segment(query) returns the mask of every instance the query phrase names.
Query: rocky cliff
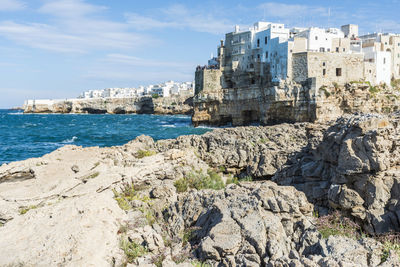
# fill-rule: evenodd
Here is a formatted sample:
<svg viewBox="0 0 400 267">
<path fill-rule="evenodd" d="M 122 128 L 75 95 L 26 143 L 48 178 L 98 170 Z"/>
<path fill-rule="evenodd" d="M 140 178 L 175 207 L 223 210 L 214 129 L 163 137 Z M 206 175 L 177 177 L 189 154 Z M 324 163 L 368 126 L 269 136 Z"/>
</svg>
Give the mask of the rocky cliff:
<svg viewBox="0 0 400 267">
<path fill-rule="evenodd" d="M 218 129 L 200 136 L 182 136 L 176 139 L 155 142 L 149 137 L 142 136 L 125 145 L 109 148 L 66 146 L 40 158 L 5 164 L 0 167 L 0 265 L 71 266 L 194 266 L 320 266 L 400 266 L 399 257 L 394 251 L 396 245 L 390 246 L 381 239 L 373 238 L 375 234 L 392 230 L 399 231 L 397 206 L 399 198 L 400 160 L 398 148 L 400 114 L 390 116 L 374 115 L 354 115 L 341 118 L 333 125 L 306 123 L 286 124 L 263 127 L 245 127 Z M 340 221 L 336 230 L 334 223 L 326 225 L 325 216 L 335 209 L 341 211 L 346 220 Z M 353 235 L 348 231 L 348 219 L 356 220 L 364 231 L 362 236 Z M 335 215 L 334 222 L 341 217 Z"/>
<path fill-rule="evenodd" d="M 182 97 L 162 97 L 158 98 L 146 97 L 137 97 L 135 98 L 112 98 L 80 99 L 75 99 L 54 101 L 50 100 L 46 101 L 30 101 L 24 105 L 24 113 L 78 113 L 101 114 L 107 113 L 112 114 L 128 114 L 132 113 L 145 114 L 192 114 L 192 98 Z"/>
<path fill-rule="evenodd" d="M 282 82 L 273 86 L 255 84 L 233 88 L 227 88 L 221 89 L 218 79 L 214 77 L 217 81 L 213 83 L 204 85 L 202 90 L 194 97 L 194 113 L 192 119 L 194 125 L 215 125 L 219 126 L 230 124 L 234 126 L 247 125 L 254 123 L 265 125 L 284 122 L 321 122 L 333 120 L 345 114 L 351 114 L 355 112 L 364 112 L 389 113 L 397 110 L 400 103 L 400 89 L 384 85 L 378 86 L 372 86 L 368 83 L 354 82 L 341 86 L 334 84 L 327 86 L 318 86 L 315 79 L 310 79 L 306 82 L 301 84 L 293 82 Z"/>
</svg>

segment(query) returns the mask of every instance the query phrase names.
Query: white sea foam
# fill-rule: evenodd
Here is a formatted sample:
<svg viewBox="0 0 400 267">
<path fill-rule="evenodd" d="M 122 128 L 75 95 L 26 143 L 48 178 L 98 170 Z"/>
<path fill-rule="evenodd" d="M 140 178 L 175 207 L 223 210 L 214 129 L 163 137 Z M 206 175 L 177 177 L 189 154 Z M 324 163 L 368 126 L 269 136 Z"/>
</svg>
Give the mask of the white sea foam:
<svg viewBox="0 0 400 267">
<path fill-rule="evenodd" d="M 166 125 L 161 125 L 162 127 L 175 128 L 177 127 L 174 125 L 168 124 Z"/>
<path fill-rule="evenodd" d="M 67 143 L 71 143 L 75 142 L 78 138 L 79 137 L 74 136 L 70 139 L 67 139 L 61 142 L 61 143 L 66 144 Z"/>
</svg>

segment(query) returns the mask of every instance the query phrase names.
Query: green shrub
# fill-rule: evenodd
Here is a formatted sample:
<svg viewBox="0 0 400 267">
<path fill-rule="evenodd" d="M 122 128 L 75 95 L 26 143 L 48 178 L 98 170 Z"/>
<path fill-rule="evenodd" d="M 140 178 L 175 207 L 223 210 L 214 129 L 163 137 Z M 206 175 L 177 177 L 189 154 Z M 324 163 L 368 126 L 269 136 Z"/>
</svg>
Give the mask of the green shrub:
<svg viewBox="0 0 400 267">
<path fill-rule="evenodd" d="M 174 186 L 175 186 L 178 193 L 186 192 L 189 188 L 194 188 L 198 190 L 205 189 L 210 189 L 219 190 L 224 188 L 225 186 L 221 176 L 214 171 L 209 170 L 207 174 L 204 174 L 200 171 L 190 173 L 189 175 L 174 182 Z"/>
<path fill-rule="evenodd" d="M 135 189 L 133 184 L 126 183 L 125 182 L 121 188 L 121 192 L 119 192 L 115 189 L 112 190 L 114 194 L 114 198 L 117 202 L 121 209 L 125 210 L 129 210 L 132 208 L 130 202 L 134 200 L 139 200 L 147 204 L 150 204 L 150 198 L 147 196 L 140 196 Z"/>
<path fill-rule="evenodd" d="M 189 186 L 188 182 L 186 178 L 182 178 L 180 179 L 179 179 L 174 182 L 174 186 L 175 186 L 178 193 L 186 192 L 188 190 Z"/>
<path fill-rule="evenodd" d="M 231 177 L 226 180 L 226 185 L 231 184 L 239 184 L 240 182 L 239 183 L 239 178 L 237 177 Z"/>
<path fill-rule="evenodd" d="M 139 150 L 137 153 L 137 158 L 141 159 L 142 158 L 152 156 L 158 153 L 154 152 L 156 151 L 146 150 Z"/>
<path fill-rule="evenodd" d="M 392 79 L 391 82 L 391 86 L 396 89 L 400 89 L 400 79 L 395 80 L 397 79 Z"/>
<path fill-rule="evenodd" d="M 380 91 L 376 86 L 374 86 L 370 85 L 369 90 L 370 93 L 374 95 Z"/>
<path fill-rule="evenodd" d="M 344 216 L 337 211 L 329 215 L 318 217 L 316 220 L 316 225 L 318 230 L 321 234 L 323 238 L 327 238 L 332 235 L 335 236 L 337 235 L 344 236 L 355 239 L 359 239 L 361 237 L 360 226 L 354 222 L 350 219 Z"/>
<path fill-rule="evenodd" d="M 208 263 L 197 261 L 192 261 L 191 264 L 195 267 L 212 267 L 212 265 Z"/>
<path fill-rule="evenodd" d="M 395 251 L 400 259 L 400 243 L 390 242 L 392 241 L 387 241 L 383 243 L 383 252 L 381 256 L 381 261 L 382 263 L 385 262 L 388 258 L 390 254 L 390 251 Z"/>
<path fill-rule="evenodd" d="M 159 96 L 158 94 L 152 94 L 152 98 L 156 99 L 160 97 Z"/>
<path fill-rule="evenodd" d="M 172 102 L 171 105 L 174 106 L 178 104 L 176 102 Z"/>
<path fill-rule="evenodd" d="M 24 207 L 23 207 L 19 209 L 19 213 L 22 215 L 27 213 L 29 210 L 38 208 L 38 206 L 34 205 L 30 205 L 32 206 Z"/>
<path fill-rule="evenodd" d="M 322 86 L 320 89 L 320 91 L 324 92 L 325 97 L 328 98 L 331 94 L 331 93 L 327 91 L 326 86 Z"/>
<path fill-rule="evenodd" d="M 332 83 L 335 89 L 338 89 L 339 87 L 338 83 L 334 82 Z"/>
<path fill-rule="evenodd" d="M 143 256 L 148 253 L 147 249 L 141 245 L 136 243 L 135 241 L 125 240 L 127 239 L 121 239 L 120 246 L 121 248 L 124 252 L 127 258 L 127 260 L 130 264 L 131 263 L 137 258 Z"/>
</svg>

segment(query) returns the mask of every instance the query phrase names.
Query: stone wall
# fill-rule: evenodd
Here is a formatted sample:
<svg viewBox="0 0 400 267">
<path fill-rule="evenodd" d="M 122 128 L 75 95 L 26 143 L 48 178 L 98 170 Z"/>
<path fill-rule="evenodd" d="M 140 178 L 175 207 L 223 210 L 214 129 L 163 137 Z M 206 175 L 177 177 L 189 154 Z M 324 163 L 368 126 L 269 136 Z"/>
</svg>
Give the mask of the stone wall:
<svg viewBox="0 0 400 267">
<path fill-rule="evenodd" d="M 329 85 L 335 83 L 342 85 L 351 81 L 361 81 L 364 77 L 364 63 L 362 54 L 332 53 L 308 52 L 300 53 L 293 54 L 293 77 L 296 82 L 302 82 L 310 78 L 317 78 L 317 86 Z"/>
<path fill-rule="evenodd" d="M 217 91 L 221 89 L 221 81 L 222 73 L 220 69 L 198 69 L 200 70 L 196 70 L 195 77 L 195 94 L 197 94 L 202 91 L 205 92 Z"/>
</svg>

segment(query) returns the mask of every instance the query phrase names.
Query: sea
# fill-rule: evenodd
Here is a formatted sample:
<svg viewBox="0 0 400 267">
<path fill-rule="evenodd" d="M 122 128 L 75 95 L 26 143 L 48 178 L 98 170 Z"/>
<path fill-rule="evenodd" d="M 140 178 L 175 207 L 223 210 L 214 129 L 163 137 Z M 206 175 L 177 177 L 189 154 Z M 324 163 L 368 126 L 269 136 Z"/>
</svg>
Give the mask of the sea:
<svg viewBox="0 0 400 267">
<path fill-rule="evenodd" d="M 175 138 L 182 135 L 200 135 L 211 130 L 210 128 L 196 128 L 191 125 L 191 117 L 183 115 L 160 115 L 134 114 L 130 115 L 92 114 L 24 114 L 20 111 L 0 109 L 0 165 L 14 161 L 22 160 L 34 157 L 40 157 L 65 145 L 71 144 L 85 147 L 94 146 L 105 147 L 109 146 L 122 145 L 143 134 L 150 136 L 155 140 Z"/>
</svg>

